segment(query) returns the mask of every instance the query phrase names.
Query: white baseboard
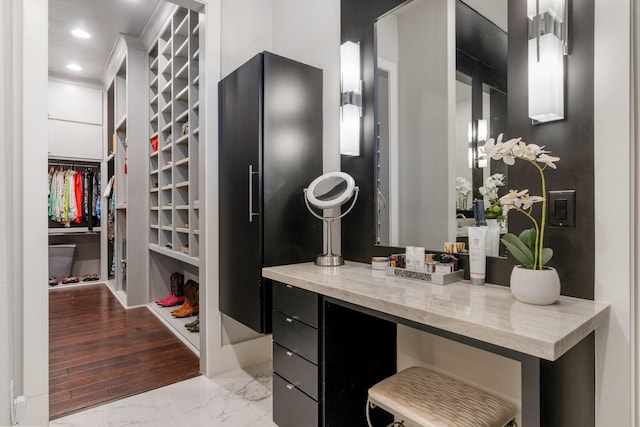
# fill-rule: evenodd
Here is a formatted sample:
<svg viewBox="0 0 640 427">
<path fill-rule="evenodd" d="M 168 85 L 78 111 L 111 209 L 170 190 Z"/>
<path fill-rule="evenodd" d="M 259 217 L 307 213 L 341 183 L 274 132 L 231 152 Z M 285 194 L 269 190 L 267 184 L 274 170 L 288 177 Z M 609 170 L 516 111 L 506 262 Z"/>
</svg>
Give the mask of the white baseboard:
<svg viewBox="0 0 640 427">
<path fill-rule="evenodd" d="M 258 338 L 235 344 L 226 345 L 213 351 L 211 355 L 211 372 L 207 372 L 207 376 L 210 377 L 231 371 L 257 365 L 272 360 L 272 335 L 265 335 Z"/>
</svg>

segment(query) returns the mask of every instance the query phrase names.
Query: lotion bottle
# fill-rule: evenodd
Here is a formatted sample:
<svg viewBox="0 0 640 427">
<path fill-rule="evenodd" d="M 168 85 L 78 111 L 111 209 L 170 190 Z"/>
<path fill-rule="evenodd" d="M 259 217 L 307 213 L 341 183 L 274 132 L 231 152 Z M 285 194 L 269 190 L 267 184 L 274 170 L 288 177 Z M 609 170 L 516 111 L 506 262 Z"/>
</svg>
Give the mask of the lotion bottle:
<svg viewBox="0 0 640 427">
<path fill-rule="evenodd" d="M 469 249 L 469 262 L 471 285 L 484 285 L 485 281 L 486 265 L 486 241 L 488 226 L 480 226 L 478 227 L 468 227 Z"/>
</svg>

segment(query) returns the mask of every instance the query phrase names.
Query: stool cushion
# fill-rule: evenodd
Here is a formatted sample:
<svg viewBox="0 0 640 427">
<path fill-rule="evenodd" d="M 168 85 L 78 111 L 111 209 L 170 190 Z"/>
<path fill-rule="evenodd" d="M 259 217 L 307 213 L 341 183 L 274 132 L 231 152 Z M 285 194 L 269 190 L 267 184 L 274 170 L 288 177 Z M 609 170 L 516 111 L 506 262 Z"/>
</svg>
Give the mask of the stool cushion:
<svg viewBox="0 0 640 427">
<path fill-rule="evenodd" d="M 411 367 L 379 382 L 369 389 L 369 401 L 401 419 L 425 427 L 503 427 L 515 418 L 515 411 L 512 406 L 500 399 L 483 391 L 464 383 L 422 367 Z"/>
</svg>

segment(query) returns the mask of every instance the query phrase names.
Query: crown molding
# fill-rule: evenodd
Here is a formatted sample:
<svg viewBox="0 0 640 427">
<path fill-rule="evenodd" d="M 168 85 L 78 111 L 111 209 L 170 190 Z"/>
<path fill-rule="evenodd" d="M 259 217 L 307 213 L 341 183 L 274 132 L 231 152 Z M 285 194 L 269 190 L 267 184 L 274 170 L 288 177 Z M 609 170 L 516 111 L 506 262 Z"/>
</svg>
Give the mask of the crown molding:
<svg viewBox="0 0 640 427">
<path fill-rule="evenodd" d="M 179 6 L 175 4 L 164 1 L 158 3 L 141 34 L 140 39 L 144 45 L 146 52 L 150 50 L 152 45 L 157 39 L 161 33 L 171 22 L 169 18 L 175 13 Z"/>
</svg>

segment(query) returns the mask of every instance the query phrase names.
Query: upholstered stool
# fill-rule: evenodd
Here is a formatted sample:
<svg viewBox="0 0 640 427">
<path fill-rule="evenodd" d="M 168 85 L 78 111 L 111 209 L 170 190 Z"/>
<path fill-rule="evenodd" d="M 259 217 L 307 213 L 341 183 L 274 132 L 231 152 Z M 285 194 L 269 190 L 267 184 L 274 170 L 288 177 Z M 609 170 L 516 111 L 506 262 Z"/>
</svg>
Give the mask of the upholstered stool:
<svg viewBox="0 0 640 427">
<path fill-rule="evenodd" d="M 404 426 L 405 422 L 413 425 L 427 427 L 496 427 L 515 426 L 515 409 L 509 404 L 494 396 L 462 382 L 422 367 L 411 367 L 379 382 L 368 390 L 367 417 L 369 419 L 369 406 L 373 407 L 377 406 L 394 415 L 397 421 L 393 425 Z"/>
</svg>

